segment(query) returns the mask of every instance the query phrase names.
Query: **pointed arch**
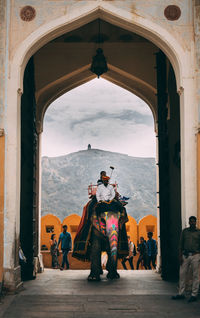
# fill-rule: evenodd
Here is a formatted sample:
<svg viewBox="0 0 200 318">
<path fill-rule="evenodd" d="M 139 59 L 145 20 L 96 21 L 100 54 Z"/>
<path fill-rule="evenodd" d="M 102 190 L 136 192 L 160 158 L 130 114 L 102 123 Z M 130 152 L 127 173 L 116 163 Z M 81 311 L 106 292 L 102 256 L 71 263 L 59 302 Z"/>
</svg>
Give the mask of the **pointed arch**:
<svg viewBox="0 0 200 318">
<path fill-rule="evenodd" d="M 181 46 L 173 36 L 168 31 L 157 24 L 145 18 L 134 15 L 122 10 L 120 10 L 121 15 L 119 16 L 118 12 L 114 6 L 102 4 L 102 6 L 94 7 L 88 12 L 88 5 L 87 10 L 84 6 L 79 10 L 72 11 L 70 15 L 63 16 L 50 22 L 45 24 L 37 29 L 22 42 L 17 49 L 13 59 L 11 72 L 13 72 L 18 84 L 18 89 L 23 90 L 23 74 L 27 63 L 31 56 L 44 45 L 50 41 L 61 35 L 84 25 L 98 18 L 100 18 L 112 24 L 133 32 L 142 36 L 150 41 L 162 49 L 170 61 L 174 69 L 176 77 L 178 90 L 182 85 L 182 80 L 184 68 L 187 59 L 187 55 Z"/>
<path fill-rule="evenodd" d="M 90 65 L 86 65 L 80 69 L 64 76 L 47 85 L 37 92 L 36 98 L 37 104 L 37 115 L 38 131 L 42 132 L 43 128 L 43 121 L 45 113 L 50 104 L 58 98 L 72 89 L 77 87 L 95 78 L 94 74 L 89 71 Z M 109 74 L 105 73 L 102 77 L 116 85 L 121 87 L 131 92 L 146 102 L 150 108 L 152 112 L 155 124 L 157 119 L 156 108 L 157 101 L 156 100 L 156 89 L 147 83 L 134 76 L 127 73 L 109 64 L 108 63 L 109 70 Z"/>
</svg>

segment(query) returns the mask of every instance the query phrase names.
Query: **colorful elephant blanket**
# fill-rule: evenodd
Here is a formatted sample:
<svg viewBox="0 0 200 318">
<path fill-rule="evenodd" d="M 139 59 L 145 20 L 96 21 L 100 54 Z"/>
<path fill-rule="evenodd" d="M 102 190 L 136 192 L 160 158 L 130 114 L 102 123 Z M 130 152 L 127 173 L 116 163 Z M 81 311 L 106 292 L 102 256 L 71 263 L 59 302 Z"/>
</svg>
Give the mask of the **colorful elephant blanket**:
<svg viewBox="0 0 200 318">
<path fill-rule="evenodd" d="M 126 229 L 125 223 L 128 221 L 126 210 L 119 201 L 113 200 L 110 202 L 97 202 L 95 197 L 87 203 L 84 207 L 82 217 L 78 229 L 77 234 L 74 240 L 74 248 L 72 256 L 81 260 L 85 261 L 89 261 L 90 259 L 91 233 L 95 230 L 95 234 L 100 236 L 102 239 L 102 251 L 106 250 L 106 245 L 108 241 L 110 246 L 111 256 L 114 261 L 117 261 L 117 258 L 122 258 L 128 255 L 128 245 Z"/>
</svg>

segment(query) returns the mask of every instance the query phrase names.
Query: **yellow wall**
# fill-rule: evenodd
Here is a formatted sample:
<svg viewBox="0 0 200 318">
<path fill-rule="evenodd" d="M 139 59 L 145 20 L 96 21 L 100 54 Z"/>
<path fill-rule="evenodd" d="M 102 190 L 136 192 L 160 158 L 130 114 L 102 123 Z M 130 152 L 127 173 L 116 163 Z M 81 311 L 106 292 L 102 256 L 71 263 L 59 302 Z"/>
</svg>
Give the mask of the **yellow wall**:
<svg viewBox="0 0 200 318">
<path fill-rule="evenodd" d="M 138 228 L 136 220 L 131 216 L 128 216 L 129 221 L 126 224 L 127 235 L 130 236 L 131 241 L 136 245 L 137 245 L 138 233 Z"/>
<path fill-rule="evenodd" d="M 80 222 L 81 218 L 79 215 L 75 214 L 72 214 L 68 216 L 64 219 L 62 224 L 65 225 L 67 225 L 68 228 L 67 231 L 70 232 L 70 233 L 72 237 L 72 245 L 73 247 L 73 242 L 76 235 L 77 230 Z"/>
<path fill-rule="evenodd" d="M 5 148 L 5 138 L 4 134 L 0 132 L 0 285 L 1 285 L 3 277 L 3 256 L 4 250 L 3 245 L 4 227 L 4 162 L 5 158 L 4 154 Z"/>
<path fill-rule="evenodd" d="M 46 245 L 50 250 L 50 242 L 51 236 L 52 234 L 56 234 L 56 237 L 57 241 L 58 241 L 60 233 L 62 232 L 62 228 L 60 219 L 56 216 L 51 214 L 47 214 L 49 215 L 46 215 L 41 218 L 41 246 L 44 245 Z M 54 232 L 52 233 L 47 233 L 46 228 L 46 227 L 50 227 L 48 226 L 54 226 Z"/>
<path fill-rule="evenodd" d="M 80 222 L 81 218 L 79 215 L 73 214 L 69 216 L 66 217 L 63 221 L 63 223 L 61 223 L 60 219 L 56 216 L 52 214 L 44 215 L 41 219 L 41 246 L 46 245 L 50 250 L 50 242 L 51 236 L 52 234 L 56 234 L 56 238 L 58 242 L 59 236 L 60 234 L 63 230 L 62 226 L 67 224 L 68 228 L 67 231 L 71 233 L 72 239 L 72 243 L 74 239 L 77 231 L 78 226 Z M 54 231 L 50 233 L 47 232 L 47 228 L 51 227 L 52 226 L 54 227 Z"/>
<path fill-rule="evenodd" d="M 146 240 L 148 239 L 147 234 L 149 231 L 153 232 L 153 237 L 156 241 L 157 239 L 157 217 L 156 217 L 152 215 L 148 215 L 144 217 L 139 221 L 138 228 L 138 241 L 141 236 Z"/>
</svg>

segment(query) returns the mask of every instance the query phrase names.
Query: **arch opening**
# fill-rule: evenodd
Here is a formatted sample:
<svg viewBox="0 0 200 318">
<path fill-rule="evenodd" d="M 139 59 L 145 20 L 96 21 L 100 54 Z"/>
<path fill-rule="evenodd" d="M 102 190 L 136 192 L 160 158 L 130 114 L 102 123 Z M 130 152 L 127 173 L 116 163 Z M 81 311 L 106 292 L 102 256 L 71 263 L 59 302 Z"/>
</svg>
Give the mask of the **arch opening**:
<svg viewBox="0 0 200 318">
<path fill-rule="evenodd" d="M 108 162 L 115 167 L 111 183 L 117 181 L 119 193 L 131 198 L 126 206 L 129 220 L 126 225 L 127 233 L 137 247 L 138 242 L 139 220 L 143 215 L 152 213 L 156 214 L 156 189 L 155 142 L 154 123 L 152 113 L 148 106 L 141 100 L 126 90 L 103 79 L 95 79 L 90 82 L 84 84 L 63 95 L 48 108 L 45 117 L 42 145 L 43 152 L 42 165 L 42 206 L 41 211 L 42 215 L 52 213 L 58 216 L 62 222 L 65 215 L 76 213 L 81 217 L 83 206 L 88 200 L 87 185 L 96 183 L 100 169 L 105 169 L 110 176 L 110 170 Z M 84 263 L 72 258 L 69 252 L 70 269 L 81 269 L 90 268 L 90 264 Z M 139 186 L 141 182 L 141 176 L 138 170 L 144 175 L 146 170 L 146 183 L 141 186 L 147 189 L 142 193 Z M 74 235 L 75 220 L 74 225 L 68 227 L 73 239 Z M 50 263 L 45 257 L 44 265 L 48 268 Z M 154 238 L 158 239 L 155 227 L 153 225 Z M 136 270 L 138 254 L 134 259 L 134 266 Z M 118 260 L 118 269 L 123 269 L 122 263 Z M 71 198 L 77 198 L 71 206 Z M 134 225 L 131 221 L 132 217 L 136 220 Z M 152 219 L 148 219 L 147 224 L 151 224 Z M 143 234 L 149 226 L 144 228 Z M 137 164 L 139 169 L 134 169 Z M 56 180 L 61 180 L 57 185 Z M 72 165 L 72 159 L 76 164 Z M 62 169 L 59 168 L 62 161 Z M 42 253 L 46 256 L 47 252 Z M 51 147 L 52 143 L 55 147 Z M 79 170 L 81 174 L 79 178 Z"/>
</svg>

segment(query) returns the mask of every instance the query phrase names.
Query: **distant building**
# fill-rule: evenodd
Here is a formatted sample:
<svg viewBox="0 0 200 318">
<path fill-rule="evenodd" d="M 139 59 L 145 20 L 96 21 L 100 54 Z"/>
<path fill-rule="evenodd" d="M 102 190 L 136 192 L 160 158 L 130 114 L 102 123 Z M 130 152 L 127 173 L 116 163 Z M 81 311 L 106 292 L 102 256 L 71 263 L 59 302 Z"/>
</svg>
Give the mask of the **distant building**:
<svg viewBox="0 0 200 318">
<path fill-rule="evenodd" d="M 88 144 L 88 150 L 91 150 L 91 144 Z"/>
</svg>

